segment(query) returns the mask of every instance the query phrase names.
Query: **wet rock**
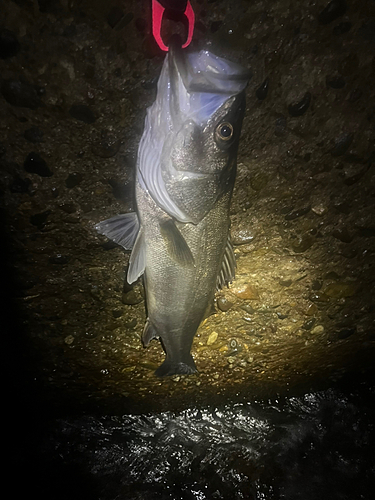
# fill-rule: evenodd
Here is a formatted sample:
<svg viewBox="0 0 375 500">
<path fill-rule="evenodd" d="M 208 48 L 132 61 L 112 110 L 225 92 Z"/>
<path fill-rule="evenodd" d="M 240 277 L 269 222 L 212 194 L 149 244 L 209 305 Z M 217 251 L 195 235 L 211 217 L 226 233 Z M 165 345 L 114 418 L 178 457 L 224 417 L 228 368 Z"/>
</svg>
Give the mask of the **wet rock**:
<svg viewBox="0 0 375 500">
<path fill-rule="evenodd" d="M 116 155 L 119 149 L 121 144 L 121 140 L 117 138 L 114 134 L 107 130 L 103 130 L 101 134 L 100 140 L 96 141 L 92 147 L 92 152 L 97 156 L 103 158 L 108 158 L 112 157 Z"/>
<path fill-rule="evenodd" d="M 111 185 L 113 194 L 116 199 L 125 203 L 129 203 L 129 201 L 133 199 L 134 195 L 134 186 L 132 182 L 121 183 L 114 179 L 109 179 L 108 182 Z"/>
<path fill-rule="evenodd" d="M 214 33 L 218 31 L 222 25 L 224 23 L 220 20 L 216 21 L 213 21 L 210 26 L 210 29 L 211 33 Z"/>
<path fill-rule="evenodd" d="M 254 233 L 251 229 L 247 228 L 237 228 L 231 231 L 231 240 L 234 245 L 240 245 L 247 244 L 252 242 L 254 238 Z"/>
<path fill-rule="evenodd" d="M 284 314 L 280 312 L 276 312 L 276 314 L 278 318 L 278 319 L 283 320 L 289 317 L 288 316 L 287 314 Z"/>
<path fill-rule="evenodd" d="M 23 178 L 16 176 L 13 180 L 10 185 L 9 188 L 12 193 L 23 193 L 21 194 L 28 193 L 28 192 L 31 185 L 31 180 L 27 178 L 23 179 Z"/>
<path fill-rule="evenodd" d="M 307 330 L 311 330 L 314 325 L 316 321 L 315 317 L 310 319 L 308 319 L 302 326 L 303 329 L 309 331 Z"/>
<path fill-rule="evenodd" d="M 369 165 L 362 166 L 360 165 L 348 165 L 350 166 L 345 166 L 343 174 L 344 176 L 344 182 L 347 186 L 351 186 L 358 182 L 363 176 L 367 171 L 369 169 Z"/>
<path fill-rule="evenodd" d="M 325 303 L 329 301 L 329 296 L 322 292 L 318 291 L 317 292 L 311 293 L 309 296 L 309 300 L 316 303 Z"/>
<path fill-rule="evenodd" d="M 326 205 L 322 203 L 317 203 L 317 204 L 312 206 L 311 209 L 316 215 L 321 216 L 325 215 L 328 211 L 328 209 Z"/>
<path fill-rule="evenodd" d="M 285 116 L 284 115 L 280 115 L 276 118 L 275 123 L 275 127 L 274 134 L 278 137 L 280 137 L 286 134 L 287 130 L 287 120 Z"/>
<path fill-rule="evenodd" d="M 254 314 L 255 311 L 253 307 L 249 304 L 244 304 L 240 306 L 240 308 L 249 314 Z"/>
<path fill-rule="evenodd" d="M 52 264 L 62 265 L 66 265 L 69 262 L 70 258 L 68 256 L 60 254 L 56 254 L 55 256 L 51 256 L 48 261 Z"/>
<path fill-rule="evenodd" d="M 303 314 L 304 314 L 307 316 L 313 316 L 318 312 L 318 308 L 315 303 L 310 303 L 306 308 L 302 310 Z"/>
<path fill-rule="evenodd" d="M 135 26 L 138 31 L 142 33 L 145 31 L 148 25 L 147 22 L 144 18 L 137 18 L 135 21 Z"/>
<path fill-rule="evenodd" d="M 262 172 L 257 172 L 251 176 L 250 180 L 250 184 L 251 188 L 258 192 L 265 188 L 268 183 L 269 179 L 268 175 L 267 175 Z"/>
<path fill-rule="evenodd" d="M 16 36 L 13 32 L 7 29 L 0 29 L 0 58 L 5 59 L 16 56 L 20 49 L 20 45 Z"/>
<path fill-rule="evenodd" d="M 69 112 L 69 114 L 74 118 L 85 123 L 90 124 L 96 121 L 96 118 L 92 110 L 89 106 L 81 104 L 74 104 L 70 107 Z"/>
<path fill-rule="evenodd" d="M 349 243 L 353 240 L 352 236 L 349 233 L 346 227 L 343 228 L 339 228 L 335 229 L 332 233 L 332 236 L 341 241 L 345 243 Z"/>
<path fill-rule="evenodd" d="M 269 85 L 269 78 L 267 77 L 264 81 L 258 88 L 256 91 L 256 95 L 257 99 L 261 101 L 263 100 L 267 97 Z"/>
<path fill-rule="evenodd" d="M 242 349 L 242 347 L 238 340 L 234 338 L 233 338 L 229 340 L 228 345 L 228 349 L 227 356 L 231 357 L 232 356 L 238 354 Z"/>
<path fill-rule="evenodd" d="M 31 224 L 38 227 L 38 229 L 42 229 L 44 227 L 48 217 L 52 211 L 48 210 L 47 211 L 30 216 L 30 220 L 29 218 Z"/>
<path fill-rule="evenodd" d="M 342 202 L 340 201 L 336 203 L 335 202 L 334 206 L 338 211 L 342 213 L 347 215 L 350 213 L 351 209 L 351 208 L 350 204 L 346 201 Z"/>
<path fill-rule="evenodd" d="M 311 210 L 311 206 L 308 206 L 301 208 L 291 212 L 286 215 L 285 215 L 284 219 L 289 221 L 292 220 L 299 218 L 307 214 Z"/>
<path fill-rule="evenodd" d="M 112 312 L 112 316 L 116 319 L 121 317 L 122 315 L 123 317 L 123 311 L 121 310 L 113 310 Z"/>
<path fill-rule="evenodd" d="M 220 296 L 217 300 L 217 306 L 221 311 L 226 312 L 232 307 L 233 307 L 234 304 L 224 296 Z"/>
<path fill-rule="evenodd" d="M 344 328 L 340 330 L 337 334 L 338 339 L 342 340 L 347 338 L 351 336 L 356 333 L 356 329 L 355 327 L 353 328 Z"/>
<path fill-rule="evenodd" d="M 346 33 L 351 30 L 352 24 L 351 22 L 342 22 L 340 23 L 334 27 L 332 32 L 335 36 L 339 36 Z"/>
<path fill-rule="evenodd" d="M 337 75 L 333 76 L 327 76 L 326 79 L 326 85 L 334 89 L 341 89 L 346 85 L 346 81 L 344 77 L 341 75 Z"/>
<path fill-rule="evenodd" d="M 289 287 L 292 283 L 293 282 L 292 279 L 280 279 L 279 282 L 280 285 L 285 287 Z"/>
<path fill-rule="evenodd" d="M 59 204 L 59 208 L 65 212 L 65 213 L 72 214 L 76 212 L 77 211 L 77 207 L 75 204 L 71 203 L 64 203 L 60 205 Z"/>
<path fill-rule="evenodd" d="M 143 297 L 139 289 L 133 288 L 133 289 L 127 292 L 122 294 L 122 303 L 126 305 L 135 305 L 143 301 Z"/>
<path fill-rule="evenodd" d="M 337 283 L 332 283 L 327 286 L 324 291 L 325 295 L 332 298 L 339 299 L 349 297 L 355 295 L 359 288 L 359 284 L 354 282 L 350 283 L 339 282 Z"/>
<path fill-rule="evenodd" d="M 371 19 L 371 20 L 364 22 L 360 28 L 358 30 L 357 34 L 365 40 L 368 41 L 375 41 L 375 19 Z"/>
<path fill-rule="evenodd" d="M 353 103 L 357 101 L 362 97 L 363 93 L 361 89 L 357 88 L 350 92 L 348 99 L 349 102 Z"/>
<path fill-rule="evenodd" d="M 258 292 L 255 287 L 247 283 L 243 283 L 245 284 L 241 284 L 234 286 L 236 287 L 231 288 L 231 293 L 232 293 L 237 297 L 246 300 L 257 300 L 260 298 Z"/>
<path fill-rule="evenodd" d="M 305 234 L 301 236 L 294 242 L 293 241 L 292 248 L 295 253 L 302 253 L 311 248 L 315 241 L 313 237 L 308 234 Z"/>
<path fill-rule="evenodd" d="M 301 116 L 306 112 L 309 107 L 311 100 L 311 94 L 310 92 L 306 92 L 304 96 L 299 102 L 292 104 L 288 105 L 288 110 L 289 114 L 293 117 L 297 117 Z"/>
<path fill-rule="evenodd" d="M 351 144 L 353 140 L 353 134 L 344 133 L 337 138 L 335 140 L 335 144 L 331 151 L 330 151 L 332 156 L 337 157 L 342 155 L 347 151 Z"/>
<path fill-rule="evenodd" d="M 1 85 L 1 93 L 8 103 L 14 106 L 19 107 L 23 107 L 28 108 L 34 110 L 44 105 L 39 96 L 38 87 L 35 86 L 25 81 L 18 80 L 14 79 L 9 79 L 3 81 Z"/>
<path fill-rule="evenodd" d="M 316 335 L 322 334 L 324 331 L 324 326 L 322 325 L 316 325 L 313 329 L 312 327 L 311 334 Z"/>
<path fill-rule="evenodd" d="M 118 6 L 113 6 L 110 11 L 107 17 L 107 22 L 111 28 L 114 28 L 121 20 L 124 16 L 124 13 L 122 9 Z"/>
<path fill-rule="evenodd" d="M 65 181 L 65 184 L 68 189 L 71 189 L 77 186 L 82 182 L 83 178 L 82 174 L 81 174 L 78 172 L 74 172 L 70 174 L 69 175 Z"/>
<path fill-rule="evenodd" d="M 211 345 L 215 343 L 218 338 L 218 333 L 215 331 L 213 331 L 209 336 L 207 340 L 207 345 Z"/>
<path fill-rule="evenodd" d="M 322 25 L 326 25 L 330 23 L 336 19 L 344 15 L 347 9 L 347 5 L 345 0 L 333 0 L 318 14 L 318 22 Z"/>
<path fill-rule="evenodd" d="M 359 230 L 358 234 L 360 237 L 367 238 L 371 238 L 375 237 L 375 227 L 360 227 Z"/>
<path fill-rule="evenodd" d="M 29 173 L 34 173 L 42 177 L 49 177 L 53 175 L 53 173 L 48 167 L 46 162 L 39 154 L 35 152 L 31 152 L 26 158 L 24 164 L 24 169 Z"/>
<path fill-rule="evenodd" d="M 28 141 L 34 143 L 39 143 L 43 141 L 43 138 L 44 132 L 36 126 L 34 126 L 24 131 L 24 138 Z"/>
</svg>

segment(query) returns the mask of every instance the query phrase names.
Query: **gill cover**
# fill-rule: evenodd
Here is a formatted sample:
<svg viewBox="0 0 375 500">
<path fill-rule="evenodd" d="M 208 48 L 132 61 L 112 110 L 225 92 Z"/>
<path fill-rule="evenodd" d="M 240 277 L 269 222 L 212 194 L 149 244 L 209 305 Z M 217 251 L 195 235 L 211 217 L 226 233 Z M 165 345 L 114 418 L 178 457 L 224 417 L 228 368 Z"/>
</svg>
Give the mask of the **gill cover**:
<svg viewBox="0 0 375 500">
<path fill-rule="evenodd" d="M 243 98 L 241 94 L 247 85 L 250 74 L 237 64 L 226 60 L 206 51 L 195 53 L 185 53 L 176 41 L 172 40 L 169 51 L 165 58 L 158 84 L 156 101 L 147 111 L 144 132 L 139 146 L 137 172 L 139 182 L 142 188 L 150 194 L 158 206 L 178 221 L 198 223 L 214 204 L 222 189 L 224 170 L 229 171 L 236 161 L 230 153 L 230 144 L 238 141 L 243 115 Z M 215 130 L 222 122 L 227 128 L 223 127 L 223 147 L 216 147 L 217 137 Z M 225 136 L 230 130 L 233 126 L 231 142 L 227 141 Z"/>
</svg>

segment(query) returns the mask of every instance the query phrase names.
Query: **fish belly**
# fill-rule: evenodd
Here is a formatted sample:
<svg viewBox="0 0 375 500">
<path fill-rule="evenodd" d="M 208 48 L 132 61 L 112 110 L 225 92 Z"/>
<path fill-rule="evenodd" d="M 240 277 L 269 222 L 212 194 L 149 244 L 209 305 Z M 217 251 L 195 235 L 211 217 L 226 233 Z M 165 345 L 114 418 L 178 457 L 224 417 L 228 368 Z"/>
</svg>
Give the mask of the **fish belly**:
<svg viewBox="0 0 375 500">
<path fill-rule="evenodd" d="M 189 247 L 194 258 L 194 265 L 183 266 L 172 258 L 160 230 L 160 223 L 170 218 L 138 184 L 136 191 L 138 211 L 143 232 L 146 258 L 145 281 L 148 320 L 162 341 L 166 354 L 166 359 L 156 373 L 161 376 L 177 373 L 193 373 L 196 368 L 190 352 L 194 336 L 209 306 L 213 302 L 217 279 L 222 263 L 229 227 L 229 210 L 230 194 L 224 195 L 202 221 L 195 225 L 190 223 L 175 223 Z"/>
</svg>

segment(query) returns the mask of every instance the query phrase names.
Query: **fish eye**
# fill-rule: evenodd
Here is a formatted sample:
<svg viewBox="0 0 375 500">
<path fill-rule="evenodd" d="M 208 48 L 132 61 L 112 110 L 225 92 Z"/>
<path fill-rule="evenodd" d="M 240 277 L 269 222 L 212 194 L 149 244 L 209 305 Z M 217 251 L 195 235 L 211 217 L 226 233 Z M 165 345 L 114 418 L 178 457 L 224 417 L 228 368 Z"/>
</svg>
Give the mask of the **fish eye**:
<svg viewBox="0 0 375 500">
<path fill-rule="evenodd" d="M 228 122 L 223 122 L 218 125 L 215 130 L 215 134 L 217 138 L 221 140 L 226 141 L 230 140 L 233 136 L 234 130 L 232 124 Z"/>
</svg>

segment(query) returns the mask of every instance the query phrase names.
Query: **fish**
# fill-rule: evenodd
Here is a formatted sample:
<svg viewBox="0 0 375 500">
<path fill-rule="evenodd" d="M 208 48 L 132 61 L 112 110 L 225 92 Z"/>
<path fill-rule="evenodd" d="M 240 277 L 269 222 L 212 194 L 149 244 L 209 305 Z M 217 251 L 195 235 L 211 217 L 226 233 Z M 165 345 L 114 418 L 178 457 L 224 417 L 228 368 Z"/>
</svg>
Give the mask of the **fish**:
<svg viewBox="0 0 375 500">
<path fill-rule="evenodd" d="M 154 373 L 159 377 L 194 374 L 198 369 L 191 354 L 193 340 L 199 326 L 213 308 L 215 292 L 232 281 L 235 274 L 236 261 L 229 234 L 230 225 L 229 210 L 236 173 L 237 154 L 245 108 L 245 91 L 250 75 L 249 71 L 238 64 L 215 55 L 209 51 L 190 52 L 182 49 L 180 41 L 172 38 L 159 77 L 155 102 L 147 110 L 143 134 L 139 144 L 136 169 L 136 211 L 118 215 L 97 224 L 96 230 L 131 252 L 127 276 L 128 284 L 134 283 L 142 274 L 145 288 L 147 317 L 142 336 L 143 345 L 147 347 L 153 338 L 160 339 L 166 355 L 164 360 Z"/>
</svg>

